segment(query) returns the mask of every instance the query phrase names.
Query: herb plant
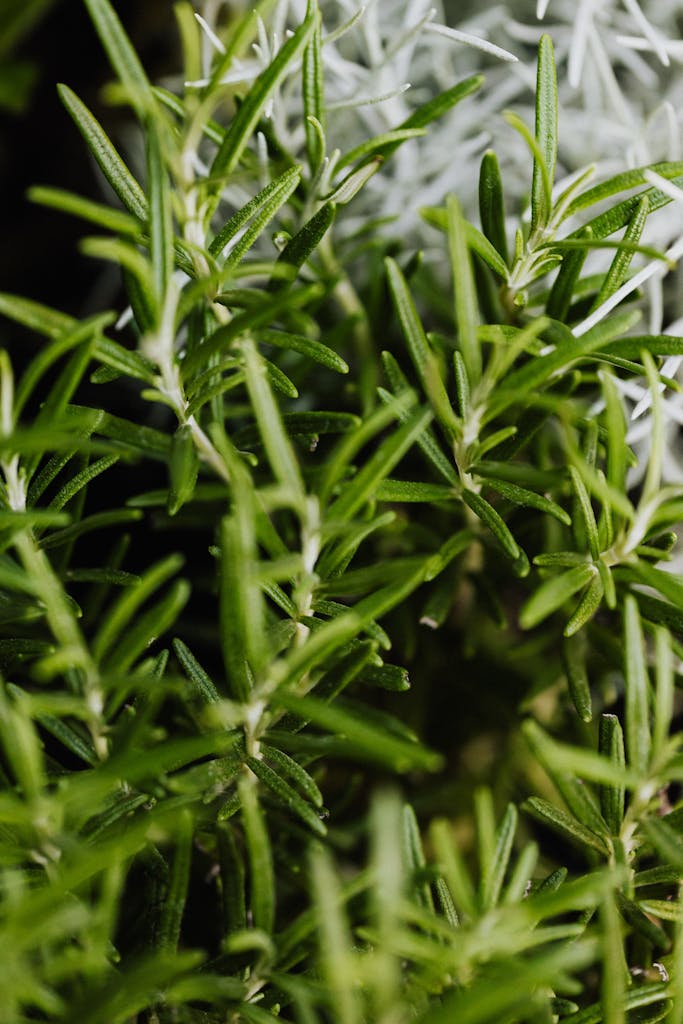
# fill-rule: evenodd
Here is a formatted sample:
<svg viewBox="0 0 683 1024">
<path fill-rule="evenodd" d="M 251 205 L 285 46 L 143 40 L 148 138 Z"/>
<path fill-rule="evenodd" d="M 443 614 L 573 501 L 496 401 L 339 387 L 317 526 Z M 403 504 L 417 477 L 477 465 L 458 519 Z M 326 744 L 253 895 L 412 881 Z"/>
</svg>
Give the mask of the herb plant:
<svg viewBox="0 0 683 1024">
<path fill-rule="evenodd" d="M 510 51 L 424 17 L 390 45 L 378 29 L 379 4 L 328 28 L 320 6 L 262 2 L 222 21 L 217 6 L 175 2 L 185 84 L 174 90 L 152 85 L 109 0 L 84 1 L 117 80 L 107 92 L 137 118 L 144 157 L 135 175 L 92 112 L 66 84 L 59 97 L 113 195 L 111 205 L 36 184 L 29 197 L 92 225 L 82 251 L 121 268 L 122 309 L 77 319 L 25 297 L 0 294 L 0 311 L 16 331 L 43 337 L 28 357 L 14 337 L 0 354 L 0 1021 L 24 1021 L 356 1024 L 683 1021 L 681 734 L 675 728 L 683 635 L 683 581 L 671 570 L 683 508 L 683 486 L 667 475 L 669 410 L 683 337 L 642 326 L 642 286 L 662 279 L 683 250 L 679 239 L 663 250 L 650 230 L 683 193 L 683 162 L 661 161 L 608 173 L 587 166 L 556 184 L 563 146 L 552 36 L 538 41 L 533 123 L 511 110 L 478 164 L 478 211 L 444 182 L 447 161 L 416 196 L 422 222 L 403 231 L 406 193 L 396 162 L 460 115 L 488 86 L 479 72 L 448 82 L 382 126 L 357 111 L 401 99 L 380 73 L 423 35 L 510 63 Z M 343 100 L 337 95 L 359 31 L 382 44 Z M 507 194 L 506 161 L 493 151 L 519 138 L 528 184 Z M 649 413 L 647 447 L 628 444 L 633 397 Z"/>
</svg>

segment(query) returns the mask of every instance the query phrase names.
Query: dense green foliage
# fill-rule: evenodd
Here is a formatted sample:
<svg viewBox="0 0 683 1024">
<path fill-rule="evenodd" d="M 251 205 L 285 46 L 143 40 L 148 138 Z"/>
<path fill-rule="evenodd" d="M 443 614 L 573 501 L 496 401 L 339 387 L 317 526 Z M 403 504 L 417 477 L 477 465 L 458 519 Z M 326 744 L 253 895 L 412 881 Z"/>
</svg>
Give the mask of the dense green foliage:
<svg viewBox="0 0 683 1024">
<path fill-rule="evenodd" d="M 81 321 L 22 297 L 0 294 L 0 313 L 44 339 L 31 356 L 0 351 L 0 881 L 0 1021 L 156 1022 L 295 1021 L 303 1024 L 683 1021 L 682 905 L 678 890 L 683 864 L 683 756 L 674 718 L 683 634 L 683 579 L 666 569 L 683 511 L 683 488 L 662 485 L 664 357 L 683 354 L 683 337 L 641 333 L 631 259 L 641 251 L 658 267 L 672 257 L 641 243 L 647 218 L 672 201 L 667 182 L 683 187 L 683 164 L 658 164 L 591 184 L 584 173 L 563 192 L 553 188 L 558 144 L 557 86 L 552 40 L 539 42 L 535 126 L 507 115 L 529 147 L 529 211 L 509 246 L 501 170 L 492 150 L 481 160 L 479 225 L 468 222 L 455 195 L 421 211 L 444 255 L 430 265 L 376 223 L 350 220 L 355 198 L 399 149 L 483 86 L 476 75 L 425 101 L 407 120 L 347 152 L 334 151 L 334 114 L 326 110 L 320 15 L 316 1 L 250 82 L 222 83 L 259 34 L 254 10 L 227 26 L 208 78 L 202 81 L 202 34 L 187 0 L 174 4 L 189 84 L 177 94 L 151 85 L 108 0 L 84 0 L 117 79 L 110 94 L 133 109 L 144 139 L 145 183 L 138 181 L 95 117 L 66 84 L 59 88 L 64 106 L 118 201 L 110 207 L 41 185 L 32 199 L 82 218 L 101 233 L 83 240 L 84 252 L 121 267 L 130 315 L 102 312 Z M 649 457 L 638 478 L 618 380 L 645 378 L 653 410 Z M 267 113 L 282 91 L 300 130 L 301 160 L 278 134 L 281 120 Z M 614 249 L 607 273 L 583 273 L 592 250 Z"/>
</svg>

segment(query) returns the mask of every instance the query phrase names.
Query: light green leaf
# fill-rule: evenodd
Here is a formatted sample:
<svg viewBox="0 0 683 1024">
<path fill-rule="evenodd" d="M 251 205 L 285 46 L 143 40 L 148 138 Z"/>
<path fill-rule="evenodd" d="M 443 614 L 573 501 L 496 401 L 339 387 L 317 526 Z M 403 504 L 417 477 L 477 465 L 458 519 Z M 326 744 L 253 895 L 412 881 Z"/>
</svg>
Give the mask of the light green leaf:
<svg viewBox="0 0 683 1024">
<path fill-rule="evenodd" d="M 543 161 L 542 166 L 536 159 L 534 165 L 531 203 L 532 215 L 532 231 L 547 224 L 551 216 L 552 204 L 550 192 L 554 178 L 557 155 L 558 117 L 558 101 L 556 73 L 553 44 L 550 36 L 544 33 L 539 41 L 537 69 L 536 92 L 535 134 L 541 153 Z"/>
<path fill-rule="evenodd" d="M 584 563 L 568 570 L 560 575 L 552 577 L 544 581 L 531 597 L 523 605 L 519 618 L 520 626 L 524 629 L 532 629 L 550 615 L 562 607 L 566 601 L 585 586 L 596 574 L 596 570 L 592 564 Z"/>
<path fill-rule="evenodd" d="M 292 501 L 299 502 L 303 500 L 304 488 L 298 464 L 282 422 L 280 413 L 265 375 L 263 362 L 251 337 L 245 337 L 241 344 L 245 362 L 246 382 L 263 443 L 274 473 L 287 490 Z"/>
<path fill-rule="evenodd" d="M 71 89 L 65 85 L 58 85 L 59 97 L 78 128 L 100 169 L 115 193 L 127 210 L 142 222 L 146 221 L 148 212 L 147 203 L 144 193 L 97 120 Z"/>
<path fill-rule="evenodd" d="M 170 555 L 145 572 L 138 583 L 125 591 L 118 599 L 108 613 L 97 633 L 93 642 L 93 653 L 97 659 L 103 659 L 112 648 L 144 602 L 178 572 L 185 561 L 180 555 Z"/>
<path fill-rule="evenodd" d="M 346 486 L 342 493 L 331 506 L 329 512 L 331 516 L 339 519 L 352 517 L 376 494 L 378 486 L 410 449 L 432 418 L 431 411 L 418 409 L 389 437 L 385 440 Z"/>
<path fill-rule="evenodd" d="M 314 28 L 304 52 L 302 74 L 302 82 L 304 105 L 304 120 L 306 135 L 306 148 L 311 177 L 316 174 L 325 156 L 324 148 L 321 142 L 321 135 L 324 139 L 325 120 L 324 73 L 322 51 L 322 22 L 317 0 L 310 4 L 314 12 Z"/>
<path fill-rule="evenodd" d="M 284 78 L 297 58 L 301 55 L 315 29 L 316 22 L 315 11 L 312 5 L 301 25 L 285 42 L 274 59 L 256 79 L 239 108 L 217 152 L 211 167 L 211 179 L 221 181 L 234 172 L 246 147 L 253 136 L 257 123 L 270 96 Z"/>
<path fill-rule="evenodd" d="M 546 513 L 565 525 L 571 525 L 571 519 L 568 513 L 553 501 L 541 495 L 512 483 L 485 476 L 485 484 L 516 505 L 533 508 Z"/>
<path fill-rule="evenodd" d="M 387 258 L 385 262 L 391 291 L 395 307 L 414 365 L 432 405 L 436 416 L 451 436 L 457 436 L 461 430 L 461 425 L 452 408 L 435 355 L 430 348 L 421 322 L 403 274 L 393 259 Z"/>
<path fill-rule="evenodd" d="M 194 825 L 190 811 L 182 808 L 179 815 L 178 827 L 168 892 L 163 904 L 159 929 L 158 944 L 160 949 L 174 953 L 178 947 L 182 919 L 188 895 L 193 844 Z"/>
<path fill-rule="evenodd" d="M 522 552 L 509 529 L 497 511 L 478 493 L 469 489 L 465 489 L 462 495 L 465 502 L 493 534 L 509 558 L 515 561 L 519 558 Z"/>
<path fill-rule="evenodd" d="M 565 838 L 579 845 L 598 852 L 604 856 L 608 855 L 608 850 L 603 840 L 595 833 L 582 824 L 578 820 L 542 798 L 532 797 L 523 804 L 523 809 L 532 815 L 536 820 L 550 828 Z"/>
<path fill-rule="evenodd" d="M 564 629 L 564 635 L 567 639 L 573 636 L 594 616 L 601 604 L 605 593 L 603 585 L 602 575 L 599 573 L 594 575 L 580 601 L 578 605 L 567 622 Z"/>
<path fill-rule="evenodd" d="M 392 479 L 387 479 L 382 482 L 376 492 L 376 497 L 378 501 L 399 502 L 426 502 L 451 501 L 456 497 L 453 489 L 442 485 Z"/>
<path fill-rule="evenodd" d="M 255 757 L 247 757 L 246 764 L 254 774 L 288 810 L 307 825 L 313 833 L 321 837 L 325 836 L 327 831 L 325 826 L 316 812 L 292 787 L 288 782 L 284 779 L 263 760 Z"/>
<path fill-rule="evenodd" d="M 402 772 L 420 768 L 427 771 L 436 771 L 441 763 L 441 756 L 415 743 L 409 742 L 369 724 L 367 720 L 340 707 L 338 703 L 331 705 L 310 696 L 301 697 L 281 688 L 273 698 L 277 704 L 300 717 L 308 720 L 334 734 L 343 736 L 358 757 L 389 766 L 395 770 Z"/>
<path fill-rule="evenodd" d="M 644 778 L 649 766 L 651 744 L 650 721 L 650 687 L 646 664 L 645 648 L 641 622 L 636 599 L 630 594 L 625 597 L 623 622 L 624 636 L 624 671 L 626 687 L 625 703 L 626 731 L 626 745 L 629 765 Z"/>
<path fill-rule="evenodd" d="M 448 195 L 446 202 L 448 245 L 454 293 L 455 318 L 458 341 L 467 372 L 470 387 L 474 388 L 478 383 L 481 376 L 482 366 L 482 359 L 477 332 L 477 326 L 479 317 L 477 297 L 464 220 L 459 203 L 453 195 Z"/>
<path fill-rule="evenodd" d="M 150 251 L 157 304 L 162 309 L 174 263 L 174 244 L 170 186 L 164 160 L 160 132 L 154 120 L 150 119 L 146 130 L 149 204 Z"/>
<path fill-rule="evenodd" d="M 259 213 L 263 208 L 274 204 L 274 213 L 283 204 L 277 202 L 277 197 L 284 195 L 284 203 L 299 181 L 301 176 L 301 169 L 298 165 L 288 169 L 269 183 L 255 196 L 231 217 L 215 236 L 209 247 L 210 254 L 216 258 L 220 257 L 227 245 L 252 217 Z M 272 218 L 273 214 L 266 219 L 264 226 Z"/>
<path fill-rule="evenodd" d="M 287 202 L 298 186 L 301 176 L 301 168 L 295 167 L 290 169 L 253 199 L 254 208 L 250 213 L 252 220 L 239 239 L 230 249 L 223 261 L 224 272 L 228 274 L 235 269 L 269 224 Z M 235 223 L 241 220 L 245 222 L 247 218 L 243 216 L 250 204 L 233 216 L 211 245 L 216 247 L 216 256 L 220 257 L 228 241 L 232 239 L 236 232 Z M 226 278 L 224 273 L 220 279 Z"/>
<path fill-rule="evenodd" d="M 214 703 L 220 701 L 220 696 L 213 682 L 189 649 L 181 640 L 177 638 L 173 640 L 172 645 L 178 660 L 199 696 L 207 703 Z"/>
<path fill-rule="evenodd" d="M 239 779 L 238 788 L 244 826 L 249 867 L 249 879 L 250 907 L 254 927 L 262 929 L 268 935 L 273 934 L 275 910 L 275 882 L 273 860 L 270 841 L 263 814 L 259 806 L 253 778 L 243 777 Z"/>
<path fill-rule="evenodd" d="M 141 224 L 139 219 L 117 209 L 82 197 L 69 191 L 45 186 L 34 186 L 28 190 L 27 196 L 32 202 L 67 213 L 119 234 L 138 237 L 141 231 Z"/>
<path fill-rule="evenodd" d="M 498 902 L 511 855 L 517 824 L 517 810 L 514 804 L 509 804 L 497 830 L 493 855 L 488 864 L 488 869 L 482 877 L 481 882 L 481 902 L 483 910 L 488 910 L 494 907 Z"/>
<path fill-rule="evenodd" d="M 258 339 L 276 347 L 297 352 L 336 372 L 345 374 L 349 372 L 349 367 L 345 360 L 332 349 L 321 342 L 305 336 L 281 330 L 270 329 L 255 332 Z"/>
<path fill-rule="evenodd" d="M 503 186 L 498 161 L 496 155 L 492 150 L 488 150 L 483 156 L 480 169 L 478 199 L 479 197 L 479 211 L 483 233 L 502 259 L 505 267 L 508 260 L 508 251 L 506 234 Z"/>
<path fill-rule="evenodd" d="M 116 13 L 108 0 L 84 0 L 111 64 L 134 104 L 140 103 L 143 109 L 151 109 L 153 105 L 153 98 L 149 82 L 135 51 L 126 34 Z"/>
<path fill-rule="evenodd" d="M 271 290 L 282 287 L 281 281 L 289 282 L 294 280 L 298 271 L 304 264 L 316 249 L 334 221 L 336 209 L 335 202 L 328 201 L 311 217 L 287 243 L 277 259 L 274 270 L 274 275 L 270 283 Z"/>
</svg>

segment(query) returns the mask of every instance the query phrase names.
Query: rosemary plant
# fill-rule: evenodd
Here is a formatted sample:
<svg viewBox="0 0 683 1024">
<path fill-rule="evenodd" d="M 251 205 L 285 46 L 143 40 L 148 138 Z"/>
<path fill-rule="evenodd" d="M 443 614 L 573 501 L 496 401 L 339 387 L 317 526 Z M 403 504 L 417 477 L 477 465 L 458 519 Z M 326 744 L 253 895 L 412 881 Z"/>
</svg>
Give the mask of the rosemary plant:
<svg viewBox="0 0 683 1024">
<path fill-rule="evenodd" d="M 136 118 L 144 161 L 135 175 L 98 120 L 67 84 L 58 86 L 63 105 L 112 194 L 110 204 L 36 184 L 30 198 L 92 225 L 82 251 L 121 268 L 120 307 L 79 320 L 23 296 L 0 294 L 10 344 L 0 351 L 0 1020 L 133 1024 L 295 1021 L 299 1024 L 683 1021 L 683 804 L 683 754 L 676 719 L 683 647 L 683 580 L 672 571 L 683 488 L 667 470 L 669 419 L 683 337 L 643 321 L 642 285 L 662 280 L 683 249 L 665 221 L 683 193 L 683 163 L 659 160 L 628 168 L 568 168 L 563 159 L 556 62 L 550 33 L 538 40 L 533 121 L 510 110 L 478 157 L 477 210 L 446 181 L 453 151 L 415 191 L 422 222 L 406 226 L 410 149 L 440 138 L 491 88 L 478 71 L 444 81 L 409 105 L 386 79 L 391 60 L 419 47 L 470 47 L 499 70 L 514 54 L 473 31 L 438 24 L 426 10 L 393 42 L 381 32 L 378 3 L 335 23 L 335 5 L 259 2 L 229 17 L 219 4 L 173 4 L 184 61 L 177 90 L 151 84 L 110 0 L 84 0 L 116 79 L 107 92 Z M 506 145 L 522 144 L 527 186 L 508 188 Z M 628 442 L 632 400 L 648 411 L 647 451 Z M 623 4 L 662 59 L 668 52 L 635 2 Z M 343 94 L 344 72 L 360 65 L 359 37 L 370 56 Z M 12 331 L 43 338 L 27 358 Z M 580 3 L 575 32 L 588 34 L 588 7 Z"/>
</svg>

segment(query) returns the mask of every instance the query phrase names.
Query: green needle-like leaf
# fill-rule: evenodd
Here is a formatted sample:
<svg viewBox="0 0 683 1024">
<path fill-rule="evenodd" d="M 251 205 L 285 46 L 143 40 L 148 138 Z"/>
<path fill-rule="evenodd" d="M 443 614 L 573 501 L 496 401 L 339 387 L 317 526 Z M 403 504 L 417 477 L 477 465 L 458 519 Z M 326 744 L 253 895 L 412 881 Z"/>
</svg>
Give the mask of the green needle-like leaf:
<svg viewBox="0 0 683 1024">
<path fill-rule="evenodd" d="M 532 231 L 546 226 L 551 216 L 551 192 L 557 156 L 558 118 L 558 102 L 556 74 L 553 44 L 550 35 L 544 34 L 539 41 L 537 70 L 536 97 L 535 133 L 543 163 L 536 157 L 534 164 L 531 205 L 532 215 Z"/>
<path fill-rule="evenodd" d="M 640 617 L 636 600 L 632 595 L 627 595 L 624 606 L 624 670 L 626 686 L 626 746 L 629 764 L 644 776 L 649 764 L 651 745 L 650 718 L 650 687 L 646 663 L 645 647 Z"/>
</svg>

